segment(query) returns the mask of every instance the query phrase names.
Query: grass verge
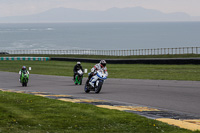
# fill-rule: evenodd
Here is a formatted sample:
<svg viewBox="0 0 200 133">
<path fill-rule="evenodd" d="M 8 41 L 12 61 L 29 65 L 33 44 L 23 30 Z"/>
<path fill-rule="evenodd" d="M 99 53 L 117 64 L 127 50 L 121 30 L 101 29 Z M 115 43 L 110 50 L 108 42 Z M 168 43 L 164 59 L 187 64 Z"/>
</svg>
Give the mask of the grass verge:
<svg viewBox="0 0 200 133">
<path fill-rule="evenodd" d="M 0 91 L 0 131 L 5 133 L 9 132 L 22 133 L 26 132 L 33 133 L 59 133 L 63 132 L 67 133 L 76 132 L 86 133 L 109 132 L 117 132 L 122 133 L 122 132 L 153 133 L 159 133 L 163 132 L 170 133 L 188 133 L 193 132 L 173 126 L 170 126 L 164 123 L 155 120 L 147 119 L 147 118 L 130 113 L 114 110 L 110 110 L 96 107 L 96 106 L 86 104 L 70 103 L 52 99 L 36 96 L 25 94 L 12 93 L 8 92 L 4 92 Z"/>
<path fill-rule="evenodd" d="M 109 78 L 115 78 L 136 79 L 146 79 L 165 80 L 183 80 L 200 81 L 200 65 L 160 65 L 138 64 L 107 64 L 109 76 Z M 76 62 L 54 61 L 48 61 L 44 62 L 40 61 L 0 61 L 0 71 L 18 72 L 21 68 L 24 65 L 28 67 L 32 67 L 32 70 L 29 72 L 32 74 L 56 75 L 61 76 L 72 76 L 73 74 L 73 68 L 76 63 Z M 90 70 L 94 65 L 94 63 L 83 63 L 82 61 L 82 65 L 84 69 L 87 68 L 89 72 Z M 85 78 L 88 74 L 84 74 Z"/>
</svg>

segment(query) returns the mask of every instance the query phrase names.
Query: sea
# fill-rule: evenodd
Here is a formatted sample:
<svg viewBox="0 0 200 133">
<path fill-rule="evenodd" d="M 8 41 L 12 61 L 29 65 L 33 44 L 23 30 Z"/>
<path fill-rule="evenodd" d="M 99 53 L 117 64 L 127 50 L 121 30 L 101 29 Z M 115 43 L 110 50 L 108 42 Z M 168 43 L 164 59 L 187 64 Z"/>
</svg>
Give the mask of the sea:
<svg viewBox="0 0 200 133">
<path fill-rule="evenodd" d="M 32 50 L 36 49 L 45 50 L 70 50 L 74 49 L 79 50 L 115 50 L 140 49 L 163 48 L 192 47 L 200 47 L 200 22 L 112 22 L 90 23 L 85 22 L 81 23 L 16 23 L 0 24 L 0 50 Z"/>
</svg>

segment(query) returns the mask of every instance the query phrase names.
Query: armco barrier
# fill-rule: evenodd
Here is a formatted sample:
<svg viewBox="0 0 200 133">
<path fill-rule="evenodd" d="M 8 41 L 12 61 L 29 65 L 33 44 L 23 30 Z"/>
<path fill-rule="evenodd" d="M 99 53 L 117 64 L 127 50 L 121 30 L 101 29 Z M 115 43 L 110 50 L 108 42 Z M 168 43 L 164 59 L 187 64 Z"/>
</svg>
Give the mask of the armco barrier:
<svg viewBox="0 0 200 133">
<path fill-rule="evenodd" d="M 106 59 L 106 62 L 110 64 L 200 64 L 200 58 L 149 58 L 151 59 L 148 58 L 144 59 Z M 77 61 L 93 63 L 97 63 L 101 60 L 99 59 L 87 59 L 71 58 L 54 57 L 52 57 L 51 60 L 62 61 Z"/>
<path fill-rule="evenodd" d="M 48 57 L 0 57 L 0 61 L 6 60 L 10 60 L 13 61 L 18 60 L 31 61 L 48 61 L 51 59 Z"/>
</svg>

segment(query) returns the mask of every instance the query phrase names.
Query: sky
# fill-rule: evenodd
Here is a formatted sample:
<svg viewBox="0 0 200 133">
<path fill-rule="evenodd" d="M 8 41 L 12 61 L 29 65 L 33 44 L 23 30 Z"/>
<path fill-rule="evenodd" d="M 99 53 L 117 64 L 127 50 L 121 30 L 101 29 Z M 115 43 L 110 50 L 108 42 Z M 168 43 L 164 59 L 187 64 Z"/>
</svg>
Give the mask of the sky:
<svg viewBox="0 0 200 133">
<path fill-rule="evenodd" d="M 200 10 L 199 6 L 200 4 L 200 0 L 0 0 L 0 17 L 12 16 L 16 16 L 29 15 L 38 13 L 54 8 L 63 7 L 68 8 L 72 8 L 84 10 L 106 10 L 113 7 L 123 8 L 130 7 L 134 7 L 138 6 L 149 9 L 153 9 L 158 10 L 164 13 L 180 12 L 184 12 L 192 16 L 200 16 Z"/>
</svg>

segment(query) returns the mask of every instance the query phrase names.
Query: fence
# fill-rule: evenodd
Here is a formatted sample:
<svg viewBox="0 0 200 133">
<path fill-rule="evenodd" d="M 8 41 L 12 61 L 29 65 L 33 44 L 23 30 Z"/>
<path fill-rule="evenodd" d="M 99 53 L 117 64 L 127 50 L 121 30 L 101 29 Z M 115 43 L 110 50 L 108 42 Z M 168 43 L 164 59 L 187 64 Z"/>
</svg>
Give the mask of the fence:
<svg viewBox="0 0 200 133">
<path fill-rule="evenodd" d="M 147 49 L 141 49 L 123 50 L 0 50 L 0 54 L 36 54 L 53 55 L 71 55 L 75 54 L 80 55 L 99 55 L 116 56 L 123 56 L 140 55 L 165 55 L 182 54 L 200 54 L 200 47 L 181 47 L 177 48 L 165 48 Z"/>
</svg>

